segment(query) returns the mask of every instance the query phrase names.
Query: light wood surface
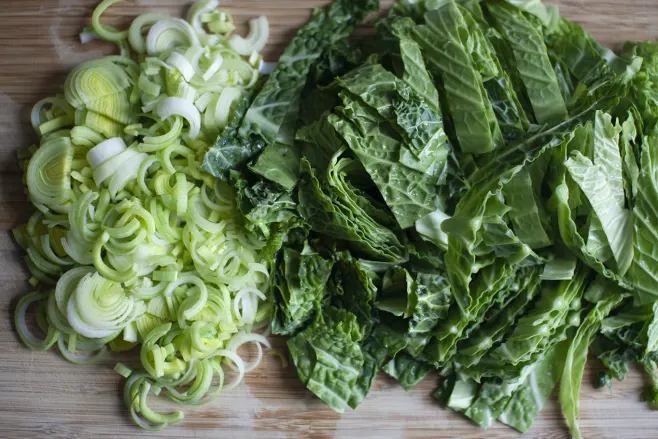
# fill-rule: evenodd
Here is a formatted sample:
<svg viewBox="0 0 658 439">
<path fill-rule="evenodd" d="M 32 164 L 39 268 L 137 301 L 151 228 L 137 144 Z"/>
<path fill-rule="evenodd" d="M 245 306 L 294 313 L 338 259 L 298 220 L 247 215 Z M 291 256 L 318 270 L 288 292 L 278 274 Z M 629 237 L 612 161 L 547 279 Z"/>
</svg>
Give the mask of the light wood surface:
<svg viewBox="0 0 658 439">
<path fill-rule="evenodd" d="M 381 438 L 515 438 L 521 436 L 500 423 L 485 432 L 458 415 L 438 407 L 429 394 L 436 385 L 436 376 L 431 376 L 407 394 L 393 380 L 380 376 L 366 401 L 358 409 L 341 417 L 325 407 L 300 384 L 291 368 L 283 369 L 276 357 L 266 357 L 262 367 L 248 376 L 245 383 L 207 406 L 186 408 L 186 421 L 156 434 L 149 434 L 133 426 L 122 404 L 122 378 L 112 371 L 113 359 L 96 366 L 77 366 L 69 364 L 55 352 L 41 353 L 29 352 L 18 340 L 13 329 L 13 306 L 18 296 L 28 290 L 26 270 L 22 262 L 22 255 L 7 231 L 24 221 L 28 210 L 14 151 L 34 141 L 29 124 L 29 109 L 38 99 L 59 92 L 69 69 L 76 64 L 108 52 L 109 47 L 98 42 L 82 47 L 76 36 L 89 21 L 96 0 L 0 0 L 0 438 L 50 438 L 54 439 L 156 437 L 271 438 L 297 437 L 320 438 L 376 437 Z M 640 392 L 645 383 L 639 371 L 633 370 L 624 383 L 615 383 L 612 390 L 594 390 L 591 385 L 598 367 L 592 360 L 585 375 L 581 399 L 581 425 L 585 438 L 634 439 L 658 437 L 658 414 L 651 413 L 640 400 Z M 563 0 L 558 2 L 564 15 L 582 24 L 604 44 L 615 47 L 627 39 L 652 39 L 658 35 L 658 0 Z M 314 0 L 235 0 L 223 2 L 242 26 L 249 17 L 265 14 L 269 17 L 272 31 L 271 43 L 265 52 L 268 58 L 275 59 L 297 28 L 307 20 L 311 8 L 327 2 Z M 168 0 L 126 1 L 109 10 L 108 17 L 117 25 L 125 24 L 137 14 L 154 9 L 180 14 L 185 10 L 186 1 Z M 526 438 L 566 438 L 567 434 L 556 401 L 552 397 Z M 284 347 L 284 339 L 275 339 L 275 345 Z M 156 406 L 173 407 L 166 402 L 158 402 Z M 129 363 L 135 360 L 125 356 L 121 359 Z"/>
</svg>

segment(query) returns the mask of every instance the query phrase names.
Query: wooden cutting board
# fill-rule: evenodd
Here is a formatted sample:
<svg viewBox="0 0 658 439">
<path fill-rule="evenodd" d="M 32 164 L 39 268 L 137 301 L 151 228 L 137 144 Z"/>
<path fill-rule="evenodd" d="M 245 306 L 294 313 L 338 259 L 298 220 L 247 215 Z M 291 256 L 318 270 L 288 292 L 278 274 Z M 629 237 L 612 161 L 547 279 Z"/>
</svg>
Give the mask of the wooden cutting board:
<svg viewBox="0 0 658 439">
<path fill-rule="evenodd" d="M 14 151 L 35 141 L 29 122 L 29 111 L 36 100 L 59 92 L 69 69 L 80 62 L 111 52 L 111 48 L 101 42 L 82 47 L 77 35 L 89 22 L 96 0 L 1 0 L 0 9 L 0 438 L 50 438 L 54 439 L 155 437 L 272 438 L 298 437 L 321 438 L 375 437 L 382 438 L 518 438 L 519 434 L 500 423 L 485 432 L 462 417 L 439 407 L 429 395 L 436 385 L 436 376 L 431 376 L 407 394 L 391 379 L 380 375 L 366 401 L 356 411 L 340 416 L 328 409 L 299 383 L 292 368 L 282 368 L 277 357 L 267 356 L 261 368 L 249 375 L 240 387 L 224 394 L 207 406 L 185 408 L 185 422 L 155 434 L 145 432 L 134 426 L 122 404 L 122 378 L 112 371 L 114 360 L 91 366 L 71 365 L 55 352 L 30 352 L 19 342 L 13 329 L 13 309 L 18 296 L 29 290 L 21 253 L 8 231 L 25 220 L 28 210 Z M 632 370 L 624 383 L 615 383 L 612 390 L 593 390 L 592 385 L 598 366 L 592 360 L 585 375 L 581 397 L 581 426 L 585 438 L 634 439 L 658 437 L 658 415 L 651 412 L 639 399 L 645 380 L 638 370 Z M 626 39 L 651 39 L 658 35 L 658 0 L 563 0 L 558 2 L 564 15 L 582 24 L 607 46 L 617 47 Z M 273 61 L 299 27 L 309 18 L 310 8 L 327 2 L 318 0 L 235 0 L 223 2 L 242 27 L 249 17 L 264 14 L 269 17 L 273 36 L 265 54 Z M 153 9 L 178 15 L 184 12 L 187 1 L 167 0 L 126 1 L 110 10 L 107 16 L 114 24 L 125 26 L 136 15 Z M 554 396 L 537 419 L 533 428 L 525 437 L 553 439 L 568 437 Z M 155 407 L 174 407 L 167 402 L 158 402 Z M 273 344 L 283 348 L 284 339 L 276 339 Z M 129 357 L 122 357 L 122 361 L 135 362 Z"/>
</svg>

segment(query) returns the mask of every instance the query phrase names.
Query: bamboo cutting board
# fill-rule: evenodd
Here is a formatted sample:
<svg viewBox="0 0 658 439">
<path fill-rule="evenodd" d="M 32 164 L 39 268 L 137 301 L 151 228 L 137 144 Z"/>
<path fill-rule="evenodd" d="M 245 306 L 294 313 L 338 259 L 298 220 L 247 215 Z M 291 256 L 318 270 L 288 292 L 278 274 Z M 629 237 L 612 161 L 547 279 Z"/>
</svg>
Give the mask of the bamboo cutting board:
<svg viewBox="0 0 658 439">
<path fill-rule="evenodd" d="M 206 406 L 185 408 L 186 420 L 159 433 L 147 433 L 134 426 L 122 404 L 122 378 L 112 371 L 113 359 L 94 366 L 73 366 L 54 352 L 37 353 L 27 350 L 19 341 L 13 329 L 13 309 L 18 296 L 28 291 L 27 272 L 22 262 L 22 255 L 7 231 L 26 220 L 28 210 L 14 151 L 34 141 L 29 121 L 29 109 L 38 99 L 59 92 L 67 73 L 76 64 L 113 50 L 100 42 L 81 47 L 77 35 L 88 22 L 97 0 L 0 0 L 0 438 L 42 438 L 63 439 L 86 438 L 174 437 L 277 438 L 298 437 L 321 438 L 375 437 L 380 438 L 516 438 L 522 436 L 499 423 L 485 432 L 462 417 L 439 407 L 429 395 L 436 385 L 436 376 L 431 376 L 408 394 L 392 380 L 380 375 L 366 401 L 356 411 L 340 416 L 328 409 L 299 383 L 292 368 L 282 368 L 278 357 L 266 356 L 261 367 L 246 378 L 245 383 Z M 581 395 L 581 428 L 585 438 L 638 439 L 658 437 L 658 413 L 652 413 L 639 398 L 645 380 L 638 370 L 632 370 L 624 383 L 615 383 L 612 390 L 594 390 L 591 386 L 598 368 L 593 360 L 586 371 Z M 626 39 L 652 39 L 658 36 L 658 0 L 562 0 L 558 2 L 564 15 L 582 24 L 605 45 L 617 47 Z M 233 12 L 237 24 L 243 25 L 249 17 L 264 14 L 270 19 L 272 35 L 266 54 L 272 61 L 281 52 L 298 27 L 309 18 L 310 8 L 327 2 L 320 0 L 235 0 L 222 3 Z M 135 16 L 149 10 L 165 11 L 177 15 L 185 11 L 185 0 L 138 0 L 125 2 L 110 9 L 107 17 L 115 24 L 125 26 Z M 538 417 L 532 430 L 523 437 L 553 439 L 568 437 L 554 396 Z M 153 399 L 155 408 L 174 408 L 171 404 Z M 285 341 L 274 339 L 274 345 L 284 349 Z M 135 362 L 129 357 L 121 357 L 128 365 Z"/>
</svg>

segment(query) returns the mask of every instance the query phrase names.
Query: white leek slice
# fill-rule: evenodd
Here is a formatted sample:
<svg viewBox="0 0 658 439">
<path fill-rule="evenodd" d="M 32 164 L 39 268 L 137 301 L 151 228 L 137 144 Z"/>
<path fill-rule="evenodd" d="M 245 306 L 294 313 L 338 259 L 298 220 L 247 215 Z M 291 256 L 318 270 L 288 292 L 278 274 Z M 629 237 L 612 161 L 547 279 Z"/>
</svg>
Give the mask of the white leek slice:
<svg viewBox="0 0 658 439">
<path fill-rule="evenodd" d="M 158 104 L 155 111 L 158 117 L 164 119 L 176 115 L 181 116 L 188 121 L 190 126 L 189 135 L 190 139 L 195 139 L 200 134 L 201 118 L 199 111 L 192 102 L 178 97 L 168 97 Z"/>
<path fill-rule="evenodd" d="M 54 294 L 57 307 L 62 314 L 66 315 L 68 303 L 71 296 L 77 287 L 81 279 L 87 275 L 96 271 L 91 267 L 87 267 L 83 266 L 74 268 L 68 271 L 61 276 L 57 283 Z"/>
<path fill-rule="evenodd" d="M 196 73 L 200 73 L 199 66 L 199 61 L 203 55 L 207 54 L 207 48 L 199 46 L 192 46 L 185 51 L 184 56 L 187 60 L 193 67 Z"/>
<path fill-rule="evenodd" d="M 229 41 L 230 46 L 239 54 L 243 56 L 248 56 L 253 52 L 261 52 L 266 45 L 269 37 L 269 22 L 265 16 L 261 16 L 256 19 L 252 19 L 249 23 L 250 29 L 249 33 L 246 38 L 241 36 L 233 35 Z"/>
<path fill-rule="evenodd" d="M 129 148 L 108 160 L 95 169 L 93 173 L 94 182 L 99 186 L 106 180 L 112 176 L 125 164 L 139 154 L 138 150 L 131 148 Z"/>
<path fill-rule="evenodd" d="M 219 53 L 212 61 L 211 63 L 203 74 L 202 77 L 204 81 L 208 81 L 220 69 L 223 63 L 223 58 Z"/>
<path fill-rule="evenodd" d="M 157 55 L 167 50 L 180 45 L 187 46 L 196 46 L 200 44 L 196 31 L 185 21 L 177 18 L 170 18 L 156 22 L 149 31 L 146 38 L 146 49 L 148 54 L 152 56 Z"/>
<path fill-rule="evenodd" d="M 159 21 L 169 19 L 170 17 L 164 14 L 156 13 L 146 13 L 136 18 L 131 25 L 129 32 L 128 39 L 133 49 L 140 54 L 146 51 L 145 41 L 142 32 L 142 28 L 153 25 Z"/>
<path fill-rule="evenodd" d="M 117 171 L 110 180 L 109 187 L 110 195 L 114 198 L 118 192 L 125 188 L 130 181 L 136 178 L 139 169 L 143 161 L 148 158 L 148 155 L 144 153 L 140 153 L 119 169 Z"/>
<path fill-rule="evenodd" d="M 94 169 L 111 158 L 121 153 L 127 149 L 127 147 L 124 141 L 121 137 L 114 137 L 103 142 L 90 149 L 87 154 L 87 160 L 93 169 Z"/>
<path fill-rule="evenodd" d="M 216 118 L 216 122 L 219 128 L 223 128 L 227 126 L 229 119 L 231 109 L 235 106 L 235 102 L 242 97 L 242 92 L 237 88 L 227 87 L 222 91 L 217 104 L 217 109 L 215 114 Z"/>
<path fill-rule="evenodd" d="M 212 92 L 207 92 L 198 97 L 194 103 L 197 108 L 200 112 L 204 112 L 215 96 Z"/>
<path fill-rule="evenodd" d="M 202 25 L 201 16 L 214 10 L 219 7 L 219 0 L 202 0 L 195 3 L 189 10 L 187 16 L 187 20 L 199 35 L 205 35 L 206 33 Z"/>
<path fill-rule="evenodd" d="M 172 52 L 170 56 L 167 59 L 166 63 L 174 67 L 179 70 L 185 80 L 188 82 L 193 78 L 195 74 L 195 69 L 193 65 L 188 61 L 186 57 L 177 52 Z"/>
<path fill-rule="evenodd" d="M 71 326 L 77 333 L 90 338 L 103 338 L 120 331 L 145 309 L 142 301 L 136 302 L 125 292 L 120 283 L 109 280 L 96 273 L 89 273 L 80 280 L 77 287 L 69 299 L 67 306 L 67 318 Z"/>
</svg>

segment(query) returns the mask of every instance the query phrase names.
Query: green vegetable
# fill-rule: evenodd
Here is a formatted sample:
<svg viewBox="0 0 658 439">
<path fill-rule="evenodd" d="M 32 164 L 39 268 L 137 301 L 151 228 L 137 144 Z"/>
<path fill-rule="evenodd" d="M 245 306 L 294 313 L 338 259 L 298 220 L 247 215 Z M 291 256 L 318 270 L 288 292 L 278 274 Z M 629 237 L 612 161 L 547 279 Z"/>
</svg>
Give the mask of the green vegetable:
<svg viewBox="0 0 658 439">
<path fill-rule="evenodd" d="M 346 179 L 346 173 L 356 165 L 351 159 L 341 157 L 343 151 L 339 151 L 331 160 L 327 173 L 326 182 L 321 182 L 308 162 L 302 158 L 298 198 L 300 216 L 311 225 L 311 229 L 315 230 L 335 239 L 348 241 L 356 251 L 369 258 L 386 262 L 401 262 L 407 256 L 395 230 L 389 228 L 394 220 L 387 211 L 356 188 Z"/>
<path fill-rule="evenodd" d="M 655 240 L 654 226 L 655 222 L 655 211 L 653 207 L 658 201 L 658 188 L 657 184 L 658 178 L 655 173 L 658 158 L 655 157 L 655 149 L 651 147 L 642 148 L 641 161 L 641 170 L 637 184 L 638 190 L 633 211 L 632 221 L 633 227 L 633 241 L 634 259 L 629 273 L 635 288 L 637 301 L 643 303 L 650 303 L 654 301 L 655 291 L 655 282 L 651 269 L 656 260 L 653 251 Z M 658 133 L 654 130 L 644 139 L 644 143 L 650 145 L 655 143 L 658 138 Z"/>
<path fill-rule="evenodd" d="M 287 145 L 280 143 L 275 143 L 266 147 L 255 162 L 255 163 L 248 168 L 253 172 L 260 175 L 266 179 L 275 182 L 287 190 L 293 189 L 297 182 L 299 173 L 299 165 L 300 159 L 297 150 Z"/>
<path fill-rule="evenodd" d="M 512 395 L 499 416 L 499 420 L 521 432 L 527 432 L 531 427 L 534 420 L 553 391 L 557 382 L 567 376 L 562 369 L 565 362 L 565 352 L 569 341 L 565 340 L 557 344 L 548 352 L 544 358 L 537 363 L 529 373 L 525 381 Z"/>
<path fill-rule="evenodd" d="M 408 390 L 434 368 L 446 377 L 435 394 L 444 403 L 487 428 L 497 419 L 525 433 L 562 376 L 564 411 L 573 430 L 584 357 L 590 346 L 608 369 L 601 382 L 623 377 L 632 362 L 641 362 L 656 383 L 656 331 L 651 271 L 652 157 L 656 120 L 651 104 L 656 73 L 650 65 L 658 53 L 650 43 L 626 46 L 621 56 L 613 55 L 580 27 L 559 17 L 556 10 L 537 1 L 399 0 L 376 25 L 377 35 L 360 41 L 333 42 L 309 67 L 305 89 L 277 110 L 268 140 L 248 147 L 254 160 L 237 181 L 245 224 L 256 237 L 269 236 L 267 251 L 275 261 L 275 331 L 287 332 L 297 373 L 312 391 L 337 411 L 360 404 L 371 386 L 375 370 L 381 367 Z M 288 261 L 316 261 L 325 291 L 302 270 Z M 319 359 L 330 348 L 337 365 L 329 375 Z M 243 134 L 262 134 L 263 127 L 251 125 Z M 654 386 L 649 402 L 658 400 Z"/>
<path fill-rule="evenodd" d="M 534 249 L 546 247 L 551 245 L 551 240 L 545 230 L 540 213 L 540 204 L 538 204 L 535 193 L 536 193 L 529 170 L 524 170 L 515 176 L 503 189 L 503 193 L 507 204 L 511 207 L 510 216 L 514 230 L 518 238 L 529 246 Z"/>
<path fill-rule="evenodd" d="M 350 325 L 356 325 L 356 316 L 352 313 L 334 308 L 329 308 L 326 316 L 327 322 L 320 318 L 310 327 L 301 332 L 289 340 L 288 344 L 293 361 L 296 366 L 300 378 L 308 388 L 332 408 L 340 413 L 347 407 L 361 370 L 364 364 L 364 358 L 358 344 L 363 334 L 355 334 L 350 331 Z"/>
<path fill-rule="evenodd" d="M 359 407 L 381 369 L 409 391 L 435 369 L 443 378 L 434 396 L 486 429 L 497 420 L 526 433 L 559 381 L 561 406 L 572 436 L 578 438 L 578 397 L 589 347 L 605 367 L 599 385 L 623 378 L 633 363 L 641 363 L 649 377 L 648 404 L 658 407 L 658 317 L 655 246 L 658 203 L 654 152 L 658 143 L 657 43 L 627 44 L 618 56 L 600 45 L 592 36 L 537 0 L 399 0 L 362 40 L 349 36 L 379 2 L 336 0 L 299 31 L 266 81 L 257 79 L 264 66 L 260 51 L 270 29 L 263 17 L 253 20 L 248 37 L 231 36 L 233 21 L 213 0 L 206 0 L 190 9 L 189 23 L 150 13 L 139 17 L 126 33 L 101 24 L 98 17 L 111 2 L 103 2 L 93 21 L 99 35 L 118 43 L 124 55 L 82 64 L 68 78 L 64 95 L 37 103 L 30 117 L 41 142 L 22 156 L 29 193 L 38 211 L 14 235 L 26 251 L 33 284 L 55 285 L 54 293 L 32 293 L 20 302 L 15 319 L 20 337 L 30 347 L 44 351 L 55 344 L 74 363 L 92 362 L 108 352 L 139 347 L 143 372 L 116 366 L 126 380 L 125 401 L 136 423 L 152 431 L 181 420 L 182 412 L 160 414 L 148 408 L 148 397 L 164 391 L 173 401 L 196 404 L 213 399 L 224 386 L 223 363 L 238 373 L 230 388 L 259 363 L 268 341 L 253 330 L 269 323 L 272 333 L 285 335 L 296 374 L 308 389 L 338 413 Z M 245 342 L 258 346 L 258 360 L 246 364 L 236 353 Z M 24 315 L 33 303 L 43 339 L 28 331 Z M 140 56 L 132 62 L 130 45 Z"/>
<path fill-rule="evenodd" d="M 428 12 L 425 17 L 427 24 L 413 27 L 413 38 L 421 47 L 427 65 L 430 71 L 441 78 L 452 120 L 461 150 L 465 153 L 481 154 L 493 150 L 501 139 L 500 129 L 493 114 L 493 110 L 486 96 L 482 79 L 475 69 L 471 57 L 465 47 L 460 35 L 460 29 L 466 26 L 460 11 L 453 1 L 448 1 L 439 9 Z"/>
<path fill-rule="evenodd" d="M 373 113 L 368 114 L 368 110 L 357 101 L 344 97 L 345 113 L 349 114 L 349 118 L 341 119 L 331 116 L 329 121 L 359 159 L 377 186 L 387 204 L 395 216 L 398 223 L 402 229 L 413 227 L 416 221 L 435 210 L 436 189 L 432 185 L 427 184 L 422 174 L 401 166 L 396 163 L 399 157 L 401 145 L 395 138 L 387 136 L 379 129 L 379 124 L 384 123 Z M 373 144 L 385 151 L 385 155 L 372 150 Z M 361 124 L 361 131 L 357 128 Z"/>
<path fill-rule="evenodd" d="M 272 326 L 275 333 L 286 334 L 291 333 L 300 327 L 310 319 L 322 300 L 323 291 L 331 273 L 333 262 L 325 260 L 317 254 L 305 252 L 300 253 L 291 248 L 285 248 L 274 280 L 274 299 L 281 302 L 277 310 L 282 314 L 276 316 Z"/>
<path fill-rule="evenodd" d="M 384 367 L 383 370 L 397 381 L 407 391 L 411 390 L 414 387 L 430 372 L 431 366 L 420 362 L 409 355 L 403 353 L 390 360 Z"/>
<path fill-rule="evenodd" d="M 556 77 L 546 50 L 541 29 L 533 25 L 531 20 L 527 19 L 521 11 L 502 2 L 489 2 L 486 7 L 493 17 L 498 28 L 510 46 L 514 55 L 516 67 L 533 110 L 536 122 L 540 125 L 559 122 L 567 118 L 567 109 L 559 89 Z"/>
<path fill-rule="evenodd" d="M 610 313 L 611 309 L 621 302 L 623 296 L 618 292 L 613 292 L 610 297 L 597 303 L 584 320 L 571 341 L 567 354 L 560 386 L 560 403 L 572 436 L 577 439 L 581 437 L 577 421 L 579 414 L 578 397 L 588 351 L 588 347 L 591 343 L 593 337 L 604 318 Z"/>
<path fill-rule="evenodd" d="M 301 95 L 312 65 L 334 43 L 349 35 L 368 13 L 377 8 L 378 4 L 377 0 L 336 0 L 326 11 L 316 10 L 311 21 L 301 29 L 279 59 L 277 66 L 251 104 L 243 113 L 233 117 L 240 124 L 234 135 L 223 135 L 214 147 L 206 155 L 203 166 L 206 171 L 216 176 L 225 178 L 229 169 L 235 169 L 253 158 L 267 145 L 278 141 L 289 145 L 294 139 L 282 135 L 289 131 L 294 133 L 298 115 Z"/>
</svg>

